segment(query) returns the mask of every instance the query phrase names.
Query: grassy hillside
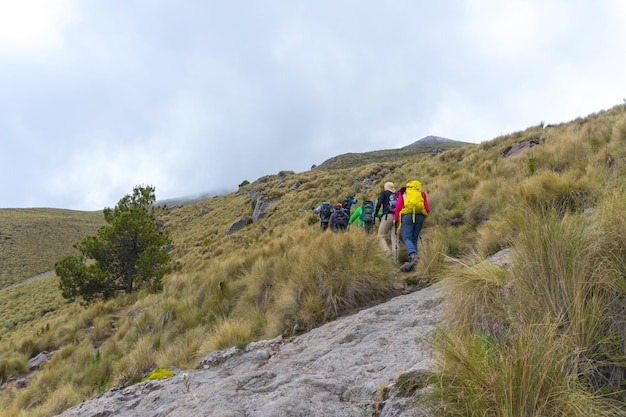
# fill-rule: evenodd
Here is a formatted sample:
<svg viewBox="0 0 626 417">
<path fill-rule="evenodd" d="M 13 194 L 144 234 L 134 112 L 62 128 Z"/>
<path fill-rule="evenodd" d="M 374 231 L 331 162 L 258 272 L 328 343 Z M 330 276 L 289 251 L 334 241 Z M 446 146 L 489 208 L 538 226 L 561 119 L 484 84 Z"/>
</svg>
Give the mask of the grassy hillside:
<svg viewBox="0 0 626 417">
<path fill-rule="evenodd" d="M 174 238 L 175 271 L 165 279 L 162 294 L 134 294 L 84 308 L 60 299 L 54 276 L 0 293 L 1 319 L 6 324 L 0 330 L 0 383 L 8 381 L 0 396 L 0 416 L 51 416 L 78 402 L 115 385 L 135 382 L 155 367 L 194 368 L 199 358 L 212 350 L 306 330 L 351 311 L 395 295 L 402 285 L 425 285 L 441 279 L 451 291 L 446 325 L 434 343 L 440 353 L 434 383 L 436 396 L 427 398 L 425 406 L 453 415 L 531 416 L 542 415 L 622 415 L 626 377 L 624 308 L 626 297 L 624 250 L 626 246 L 626 110 L 621 106 L 556 126 L 535 126 L 476 145 L 465 145 L 440 152 L 384 152 L 339 156 L 306 173 L 280 172 L 242 186 L 236 192 L 185 205 L 172 210 L 161 219 Z M 360 200 L 375 199 L 387 180 L 400 184 L 417 177 L 428 194 L 431 210 L 419 247 L 420 260 L 412 274 L 401 274 L 384 254 L 375 236 L 366 235 L 354 227 L 344 234 L 321 233 L 311 209 L 324 200 L 336 202 L 351 194 Z M 33 373 L 24 388 L 14 389 L 16 378 L 26 372 L 26 361 L 42 351 L 56 352 L 50 364 Z M 482 260 L 504 248 L 509 248 L 516 266 L 510 270 L 487 266 Z M 253 217 L 256 207 L 270 204 L 265 216 L 235 232 L 231 228 L 236 222 Z"/>
<path fill-rule="evenodd" d="M 95 233 L 98 228 L 104 224 L 102 212 L 87 212 L 67 210 L 42 208 L 32 209 L 0 209 L 0 289 L 22 280 L 51 270 L 55 262 L 62 257 L 77 253 L 72 246 L 84 237 Z"/>
</svg>

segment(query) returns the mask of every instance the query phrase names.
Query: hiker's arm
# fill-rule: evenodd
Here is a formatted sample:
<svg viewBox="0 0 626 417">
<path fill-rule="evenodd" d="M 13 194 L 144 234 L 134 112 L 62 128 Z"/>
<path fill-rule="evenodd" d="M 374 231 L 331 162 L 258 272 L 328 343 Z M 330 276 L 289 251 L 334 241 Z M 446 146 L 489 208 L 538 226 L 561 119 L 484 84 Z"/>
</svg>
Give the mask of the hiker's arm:
<svg viewBox="0 0 626 417">
<path fill-rule="evenodd" d="M 394 223 L 398 223 L 399 217 L 400 212 L 404 207 L 403 199 L 403 195 L 400 193 L 397 198 L 396 202 L 396 206 L 394 214 Z"/>
<path fill-rule="evenodd" d="M 423 191 L 422 190 L 422 194 L 424 202 L 424 207 L 426 212 L 429 213 L 430 211 L 428 202 L 426 193 Z"/>
<path fill-rule="evenodd" d="M 384 197 L 384 191 L 380 193 L 378 197 L 377 202 L 375 209 L 375 213 L 378 213 L 381 208 Z"/>
<path fill-rule="evenodd" d="M 352 224 L 359 216 L 361 211 L 361 207 L 360 207 L 355 210 L 355 211 L 351 216 L 349 220 L 349 224 Z"/>
</svg>

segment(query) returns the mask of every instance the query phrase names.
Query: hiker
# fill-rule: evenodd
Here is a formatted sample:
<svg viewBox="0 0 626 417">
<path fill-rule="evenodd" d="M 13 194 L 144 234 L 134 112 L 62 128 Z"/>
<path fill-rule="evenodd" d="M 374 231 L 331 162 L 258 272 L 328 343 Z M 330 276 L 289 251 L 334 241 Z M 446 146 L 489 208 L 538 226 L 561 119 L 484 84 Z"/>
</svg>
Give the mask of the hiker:
<svg viewBox="0 0 626 417">
<path fill-rule="evenodd" d="M 348 196 L 348 198 L 344 200 L 343 199 L 342 205 L 344 210 L 347 212 L 348 216 L 352 215 L 351 214 L 351 206 L 357 203 L 358 200 L 355 199 L 354 196 Z"/>
<path fill-rule="evenodd" d="M 378 212 L 374 215 L 375 210 L 375 206 L 373 201 L 368 200 L 364 200 L 361 206 L 359 206 L 351 216 L 349 222 L 350 225 L 356 220 L 358 220 L 357 224 L 359 228 L 361 228 L 367 233 L 373 232 L 375 225 L 375 221 L 376 217 L 380 217 L 383 213 Z"/>
<path fill-rule="evenodd" d="M 320 227 L 322 231 L 326 231 L 328 228 L 330 217 L 332 213 L 332 207 L 328 201 L 324 201 L 316 208 L 312 209 L 313 214 L 319 214 L 320 218 Z"/>
<path fill-rule="evenodd" d="M 329 222 L 329 226 L 331 230 L 335 233 L 340 231 L 344 231 L 348 228 L 349 222 L 349 216 L 344 210 L 341 203 L 337 203 L 330 217 Z"/>
<path fill-rule="evenodd" d="M 418 239 L 425 219 L 428 215 L 430 210 L 426 194 L 422 189 L 421 183 L 417 180 L 411 180 L 399 191 L 394 216 L 394 224 L 400 223 L 400 234 L 410 259 L 399 268 L 404 272 L 408 272 L 412 270 L 418 258 Z"/>
<path fill-rule="evenodd" d="M 389 256 L 393 256 L 396 264 L 398 260 L 398 239 L 394 225 L 394 218 L 397 196 L 394 184 L 391 182 L 385 182 L 383 191 L 379 194 L 375 210 L 378 212 L 382 211 L 382 215 L 380 218 L 380 222 L 378 230 L 378 236 L 380 240 L 380 244 L 383 251 Z M 387 242 L 387 241 L 391 241 L 391 251 Z"/>
</svg>

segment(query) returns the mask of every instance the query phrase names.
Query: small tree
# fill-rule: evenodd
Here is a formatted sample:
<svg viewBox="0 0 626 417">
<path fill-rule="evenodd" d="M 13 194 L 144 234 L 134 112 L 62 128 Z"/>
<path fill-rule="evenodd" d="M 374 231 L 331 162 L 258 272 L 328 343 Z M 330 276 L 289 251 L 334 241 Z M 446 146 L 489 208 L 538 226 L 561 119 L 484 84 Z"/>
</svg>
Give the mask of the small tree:
<svg viewBox="0 0 626 417">
<path fill-rule="evenodd" d="M 81 256 L 69 256 L 55 263 L 55 271 L 60 280 L 60 288 L 64 298 L 73 300 L 80 296 L 87 304 L 99 299 L 108 300 L 120 292 L 129 293 L 141 288 L 156 292 L 162 290 L 162 277 L 171 271 L 171 256 L 166 250 L 172 242 L 168 232 L 157 227 L 156 216 L 167 208 L 155 205 L 155 189 L 150 186 L 136 186 L 132 194 L 122 198 L 114 209 L 108 208 L 103 209 L 104 218 L 107 224 L 99 229 L 96 236 L 88 236 L 74 246 L 81 252 Z"/>
</svg>

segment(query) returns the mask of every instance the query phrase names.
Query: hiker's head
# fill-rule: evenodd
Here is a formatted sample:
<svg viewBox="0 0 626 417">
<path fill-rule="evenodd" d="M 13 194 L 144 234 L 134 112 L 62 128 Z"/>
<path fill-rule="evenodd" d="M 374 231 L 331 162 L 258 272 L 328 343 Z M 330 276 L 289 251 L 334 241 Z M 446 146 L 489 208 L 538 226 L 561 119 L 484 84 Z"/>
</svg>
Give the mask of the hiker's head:
<svg viewBox="0 0 626 417">
<path fill-rule="evenodd" d="M 384 189 L 388 191 L 395 192 L 395 187 L 393 183 L 391 182 L 386 182 L 384 185 Z"/>
<path fill-rule="evenodd" d="M 342 204 L 341 203 L 337 203 L 336 206 L 338 208 L 342 208 Z"/>
</svg>

